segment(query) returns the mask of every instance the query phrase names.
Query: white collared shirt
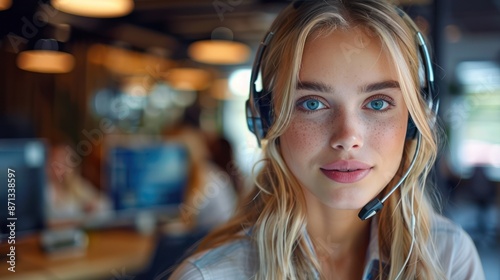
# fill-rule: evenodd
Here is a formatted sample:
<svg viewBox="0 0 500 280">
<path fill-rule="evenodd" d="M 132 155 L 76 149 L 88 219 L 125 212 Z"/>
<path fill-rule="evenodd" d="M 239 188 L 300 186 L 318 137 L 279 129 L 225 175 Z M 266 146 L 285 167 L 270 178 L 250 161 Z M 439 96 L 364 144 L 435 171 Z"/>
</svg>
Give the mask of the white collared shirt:
<svg viewBox="0 0 500 280">
<path fill-rule="evenodd" d="M 249 239 L 241 239 L 190 257 L 179 266 L 169 279 L 174 280 L 241 280 L 253 279 L 258 265 L 258 255 L 255 247 Z M 448 280 L 484 280 L 485 278 L 482 266 L 475 245 L 467 233 L 461 228 L 442 216 L 435 215 L 432 225 L 431 234 L 439 261 Z M 368 248 L 366 265 L 364 269 L 363 280 L 372 280 L 378 269 L 379 255 L 377 229 L 377 223 L 372 221 L 370 240 Z"/>
</svg>

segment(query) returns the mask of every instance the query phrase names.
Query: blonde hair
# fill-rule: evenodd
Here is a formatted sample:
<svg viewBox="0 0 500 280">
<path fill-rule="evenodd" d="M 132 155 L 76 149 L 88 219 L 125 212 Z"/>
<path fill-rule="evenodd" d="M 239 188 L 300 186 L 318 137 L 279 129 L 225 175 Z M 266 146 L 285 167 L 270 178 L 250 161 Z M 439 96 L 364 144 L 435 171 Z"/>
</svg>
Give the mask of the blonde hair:
<svg viewBox="0 0 500 280">
<path fill-rule="evenodd" d="M 430 237 L 432 203 L 425 190 L 427 177 L 436 157 L 438 146 L 437 131 L 428 120 L 434 119 L 420 93 L 418 47 L 415 40 L 415 31 L 407 25 L 391 4 L 377 0 L 325 0 L 321 1 L 300 1 L 288 6 L 277 18 L 270 29 L 275 33 L 262 59 L 262 75 L 264 88 L 271 91 L 274 113 L 274 122 L 267 135 L 263 147 L 264 159 L 255 180 L 255 187 L 238 213 L 226 226 L 208 236 L 198 250 L 205 250 L 242 237 L 240 233 L 242 229 L 251 229 L 251 237 L 258 250 L 259 263 L 256 279 L 314 279 L 316 271 L 321 274 L 320 265 L 306 240 L 306 214 L 304 197 L 299 184 L 284 162 L 279 146 L 279 138 L 288 127 L 294 107 L 293 91 L 297 85 L 303 50 L 306 42 L 312 35 L 317 36 L 342 28 L 363 27 L 381 41 L 395 67 L 403 97 L 409 112 L 421 135 L 421 148 L 412 171 L 401 186 L 384 204 L 384 208 L 377 216 L 379 249 L 382 260 L 388 260 L 389 279 L 394 279 L 401 271 L 401 279 L 444 279 L 443 273 L 437 263 Z M 401 164 L 396 176 L 381 193 L 381 198 L 393 187 L 408 167 L 415 149 L 415 141 L 407 139 Z M 412 234 L 412 215 L 415 215 L 415 230 Z M 414 237 L 413 249 L 408 257 Z"/>
</svg>

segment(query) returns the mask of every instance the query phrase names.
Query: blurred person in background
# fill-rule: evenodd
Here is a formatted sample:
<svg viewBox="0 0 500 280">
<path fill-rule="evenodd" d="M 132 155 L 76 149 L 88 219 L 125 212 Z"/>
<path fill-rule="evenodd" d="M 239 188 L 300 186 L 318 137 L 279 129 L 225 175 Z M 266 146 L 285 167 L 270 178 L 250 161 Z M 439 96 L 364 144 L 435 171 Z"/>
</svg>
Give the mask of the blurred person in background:
<svg viewBox="0 0 500 280">
<path fill-rule="evenodd" d="M 47 164 L 48 183 L 47 196 L 47 214 L 49 226 L 56 226 L 72 224 L 77 226 L 82 224 L 89 220 L 93 220 L 103 218 L 108 215 L 111 210 L 111 203 L 108 197 L 90 182 L 80 174 L 80 164 L 76 153 L 69 141 L 53 141 L 50 148 Z"/>
<path fill-rule="evenodd" d="M 213 160 L 213 156 L 210 152 L 207 140 L 205 136 L 199 129 L 184 124 L 180 124 L 168 129 L 164 133 L 164 140 L 178 142 L 184 145 L 188 149 L 189 163 L 189 176 L 188 181 L 184 195 L 184 200 L 180 208 L 180 212 L 182 221 L 189 230 L 195 230 L 208 231 L 216 226 L 224 223 L 231 218 L 235 211 L 237 200 L 237 195 L 231 178 L 227 172 L 216 164 Z"/>
<path fill-rule="evenodd" d="M 243 184 L 242 172 L 239 168 L 234 156 L 233 149 L 231 144 L 228 139 L 218 135 L 213 134 L 208 136 L 208 145 L 212 160 L 216 164 L 223 170 L 227 172 L 235 189 L 237 195 L 240 197 L 244 191 Z"/>
</svg>

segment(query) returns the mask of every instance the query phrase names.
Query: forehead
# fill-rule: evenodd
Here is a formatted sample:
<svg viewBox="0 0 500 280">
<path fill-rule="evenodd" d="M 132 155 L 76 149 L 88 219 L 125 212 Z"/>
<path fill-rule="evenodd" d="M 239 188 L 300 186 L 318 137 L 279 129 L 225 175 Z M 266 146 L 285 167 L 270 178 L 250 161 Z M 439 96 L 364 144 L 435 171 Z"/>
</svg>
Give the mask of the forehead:
<svg viewBox="0 0 500 280">
<path fill-rule="evenodd" d="M 355 76 L 365 78 L 370 77 L 384 79 L 390 78 L 396 80 L 395 68 L 386 48 L 378 36 L 370 29 L 360 26 L 343 29 L 338 29 L 329 32 L 319 31 L 313 32 L 307 39 L 302 57 L 302 62 L 299 76 L 300 80 L 307 78 L 324 78 L 331 79 L 333 75 L 342 78 L 351 77 Z"/>
</svg>

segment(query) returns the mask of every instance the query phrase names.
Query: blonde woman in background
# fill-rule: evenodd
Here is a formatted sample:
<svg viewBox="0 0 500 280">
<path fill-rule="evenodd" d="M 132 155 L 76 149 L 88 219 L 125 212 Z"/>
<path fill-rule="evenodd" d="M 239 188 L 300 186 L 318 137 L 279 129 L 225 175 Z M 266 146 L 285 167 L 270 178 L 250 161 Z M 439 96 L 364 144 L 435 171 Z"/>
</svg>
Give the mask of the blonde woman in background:
<svg viewBox="0 0 500 280">
<path fill-rule="evenodd" d="M 249 101 L 249 125 L 262 143 L 264 160 L 258 164 L 254 189 L 235 217 L 223 227 L 209 235 L 199 247 L 198 252 L 180 265 L 169 279 L 453 279 L 484 279 L 484 273 L 474 244 L 463 230 L 435 212 L 431 203 L 431 195 L 426 178 L 435 160 L 438 147 L 438 129 L 435 124 L 436 100 L 432 93 L 432 76 L 428 57 L 422 57 L 422 38 L 414 24 L 401 10 L 381 0 L 325 0 L 321 1 L 297 1 L 289 5 L 275 20 L 258 53 L 254 72 L 262 70 L 263 92 L 252 91 Z"/>
<path fill-rule="evenodd" d="M 214 227 L 226 222 L 234 215 L 237 199 L 237 194 L 234 186 L 228 173 L 213 162 L 212 158 L 205 135 L 199 130 L 193 127 L 181 124 L 164 132 L 164 138 L 168 141 L 178 142 L 186 147 L 188 153 L 189 175 L 188 181 L 184 193 L 184 200 L 179 209 L 182 221 L 188 230 L 195 230 L 208 231 Z"/>
<path fill-rule="evenodd" d="M 82 226 L 80 225 L 101 220 L 106 220 L 111 215 L 111 203 L 110 199 L 87 179 L 81 175 L 81 169 L 79 165 L 73 165 L 68 162 L 68 157 L 74 156 L 68 152 L 72 149 L 69 141 L 53 143 L 49 152 L 48 157 L 47 173 L 48 177 L 47 200 L 46 210 L 48 226 L 51 227 Z"/>
</svg>

